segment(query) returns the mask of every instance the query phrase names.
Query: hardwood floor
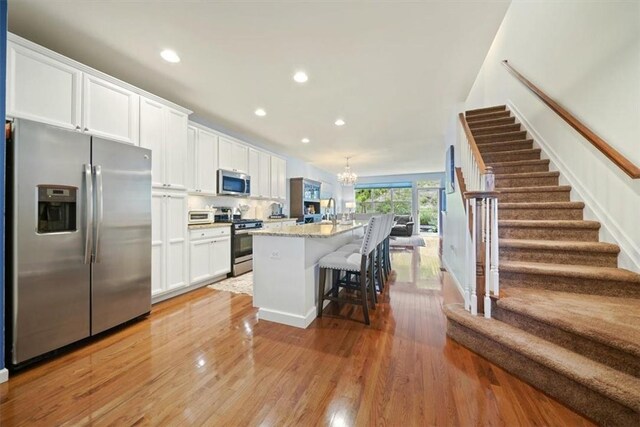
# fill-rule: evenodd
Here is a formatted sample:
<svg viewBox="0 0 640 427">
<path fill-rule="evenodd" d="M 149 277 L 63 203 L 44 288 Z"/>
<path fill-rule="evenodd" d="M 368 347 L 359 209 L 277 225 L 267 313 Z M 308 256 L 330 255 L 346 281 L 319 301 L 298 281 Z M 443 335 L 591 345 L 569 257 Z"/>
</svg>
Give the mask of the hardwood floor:
<svg viewBox="0 0 640 427">
<path fill-rule="evenodd" d="M 460 298 L 445 277 L 443 288 L 433 240 L 429 249 L 394 252 L 393 257 L 397 277 L 373 315 L 371 327 L 347 318 L 361 319 L 360 311 L 345 306 L 337 316 L 332 306 L 307 331 L 257 320 L 251 297 L 205 288 L 156 305 L 148 319 L 114 332 L 59 357 L 12 376 L 7 384 L 0 384 L 0 426 L 28 425 L 256 425 L 405 426 L 446 425 L 459 426 L 482 425 L 587 425 L 591 423 L 506 372 L 446 338 L 442 299 Z"/>
</svg>

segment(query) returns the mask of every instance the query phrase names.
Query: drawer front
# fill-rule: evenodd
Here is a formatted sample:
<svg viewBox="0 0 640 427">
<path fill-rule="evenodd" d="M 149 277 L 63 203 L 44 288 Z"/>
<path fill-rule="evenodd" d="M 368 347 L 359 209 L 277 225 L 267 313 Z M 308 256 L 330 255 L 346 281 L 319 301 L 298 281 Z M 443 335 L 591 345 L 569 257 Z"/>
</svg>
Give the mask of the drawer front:
<svg viewBox="0 0 640 427">
<path fill-rule="evenodd" d="M 224 236 L 230 236 L 230 227 L 216 227 L 212 228 L 204 228 L 192 230 L 190 232 L 190 240 L 210 239 L 212 238 Z"/>
</svg>

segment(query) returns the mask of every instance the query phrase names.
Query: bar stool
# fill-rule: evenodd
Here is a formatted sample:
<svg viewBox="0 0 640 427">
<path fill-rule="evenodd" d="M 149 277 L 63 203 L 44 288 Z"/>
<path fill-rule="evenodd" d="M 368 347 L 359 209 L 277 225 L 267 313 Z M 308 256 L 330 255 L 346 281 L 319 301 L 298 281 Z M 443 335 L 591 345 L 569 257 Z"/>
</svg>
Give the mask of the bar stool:
<svg viewBox="0 0 640 427">
<path fill-rule="evenodd" d="M 376 279 L 377 288 L 382 292 L 388 277 L 387 264 L 388 254 L 385 252 L 387 247 L 386 242 L 393 225 L 393 214 L 380 215 L 380 223 L 378 232 L 375 238 L 375 251 L 373 255 L 374 261 L 374 276 Z M 341 247 L 335 252 L 348 253 L 355 253 L 359 251 L 362 244 L 360 239 L 354 239 L 352 242 Z"/>
<path fill-rule="evenodd" d="M 370 220 L 359 252 L 333 252 L 321 258 L 319 262 L 320 271 L 319 278 L 317 309 L 317 316 L 322 317 L 323 306 L 324 300 L 362 305 L 365 323 L 370 325 L 369 312 L 369 295 L 371 302 L 371 308 L 375 309 L 375 283 L 373 255 L 381 225 L 381 218 L 373 216 Z M 339 294 L 340 287 L 360 292 L 360 302 L 355 302 L 351 299 L 341 298 Z M 325 284 L 328 270 L 332 273 L 332 288 L 326 291 Z"/>
</svg>

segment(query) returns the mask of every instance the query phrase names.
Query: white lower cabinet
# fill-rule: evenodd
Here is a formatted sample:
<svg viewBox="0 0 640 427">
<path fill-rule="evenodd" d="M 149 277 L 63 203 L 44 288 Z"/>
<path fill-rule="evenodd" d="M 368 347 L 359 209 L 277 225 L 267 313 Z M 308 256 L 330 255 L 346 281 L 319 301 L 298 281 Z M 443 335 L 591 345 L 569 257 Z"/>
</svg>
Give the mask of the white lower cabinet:
<svg viewBox="0 0 640 427">
<path fill-rule="evenodd" d="M 153 296 L 188 286 L 188 272 L 187 267 L 188 261 L 187 232 L 187 194 L 176 192 L 154 192 L 152 194 L 152 292 Z"/>
<path fill-rule="evenodd" d="M 231 254 L 231 248 L 230 227 L 217 227 L 213 228 L 198 229 L 190 231 L 190 284 L 196 284 L 226 274 L 230 272 Z"/>
</svg>

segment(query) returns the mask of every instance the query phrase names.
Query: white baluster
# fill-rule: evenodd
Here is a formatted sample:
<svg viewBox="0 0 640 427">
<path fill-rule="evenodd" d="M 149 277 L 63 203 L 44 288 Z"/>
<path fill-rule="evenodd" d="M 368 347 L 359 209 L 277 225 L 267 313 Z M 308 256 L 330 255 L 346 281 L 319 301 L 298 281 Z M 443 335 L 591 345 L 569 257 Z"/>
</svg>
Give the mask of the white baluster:
<svg viewBox="0 0 640 427">
<path fill-rule="evenodd" d="M 471 283 L 471 297 L 470 301 L 471 305 L 471 314 L 475 316 L 477 313 L 477 306 L 476 283 L 476 253 L 477 231 L 477 215 L 481 212 L 477 212 L 476 205 L 476 199 L 471 197 L 470 201 L 472 209 L 473 223 L 472 227 L 471 240 L 471 255 L 472 275 L 470 285 Z"/>
<path fill-rule="evenodd" d="M 491 257 L 492 263 L 491 268 L 491 272 L 493 292 L 496 297 L 499 295 L 499 251 L 498 218 L 498 199 L 494 197 L 492 204 L 492 222 Z"/>
<path fill-rule="evenodd" d="M 491 287 L 490 262 L 490 251 L 491 253 L 490 243 L 491 235 L 490 231 L 491 221 L 490 223 L 491 201 L 490 197 L 484 200 L 484 225 L 485 231 L 484 235 L 485 239 L 485 264 L 484 268 L 485 278 L 484 318 L 491 318 L 491 302 L 490 295 Z"/>
<path fill-rule="evenodd" d="M 464 265 L 465 269 L 465 273 L 463 277 L 464 283 L 464 304 L 465 310 L 470 311 L 470 298 L 471 270 L 470 266 L 471 260 L 471 239 L 470 232 L 468 228 L 468 225 L 470 221 L 470 206 L 469 199 L 465 199 L 466 207 L 466 214 L 465 235 L 465 261 Z"/>
</svg>

